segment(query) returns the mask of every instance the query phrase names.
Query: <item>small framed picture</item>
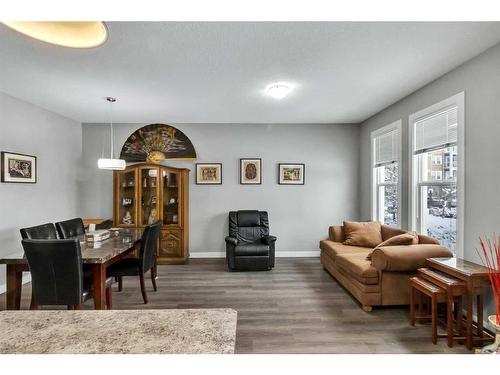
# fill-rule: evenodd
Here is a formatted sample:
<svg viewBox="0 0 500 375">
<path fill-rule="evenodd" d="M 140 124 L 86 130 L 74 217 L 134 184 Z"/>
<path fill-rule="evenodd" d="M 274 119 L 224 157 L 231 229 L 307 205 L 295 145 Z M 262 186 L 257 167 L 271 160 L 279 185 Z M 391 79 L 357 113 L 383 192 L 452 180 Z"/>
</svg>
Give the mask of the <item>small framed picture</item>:
<svg viewBox="0 0 500 375">
<path fill-rule="evenodd" d="M 259 158 L 243 159 L 243 157 L 240 161 L 240 184 L 248 184 L 250 185 L 255 184 L 262 184 L 262 160 Z"/>
<path fill-rule="evenodd" d="M 14 183 L 37 183 L 37 159 L 35 156 L 6 152 L 1 152 L 1 182 Z"/>
<path fill-rule="evenodd" d="M 284 185 L 305 185 L 305 164 L 299 164 L 301 163 L 293 164 L 289 164 L 279 163 L 279 179 L 278 183 Z"/>
<path fill-rule="evenodd" d="M 127 197 L 123 197 L 122 200 L 122 206 L 127 207 L 129 207 L 133 205 L 133 198 Z"/>
<path fill-rule="evenodd" d="M 222 163 L 196 163 L 196 184 L 202 184 L 211 185 L 222 184 Z"/>
</svg>

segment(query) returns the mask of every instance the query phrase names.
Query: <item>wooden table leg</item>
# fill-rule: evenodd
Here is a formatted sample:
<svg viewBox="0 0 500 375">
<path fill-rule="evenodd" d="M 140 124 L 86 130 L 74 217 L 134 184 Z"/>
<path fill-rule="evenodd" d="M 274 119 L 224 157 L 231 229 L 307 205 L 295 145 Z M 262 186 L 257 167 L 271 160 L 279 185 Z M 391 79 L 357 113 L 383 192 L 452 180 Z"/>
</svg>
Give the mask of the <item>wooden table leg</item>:
<svg viewBox="0 0 500 375">
<path fill-rule="evenodd" d="M 447 339 L 448 347 L 453 347 L 453 315 L 452 311 L 454 303 L 453 298 L 451 291 L 447 291 L 447 316 L 446 320 L 447 324 Z"/>
<path fill-rule="evenodd" d="M 431 299 L 431 311 L 432 331 L 432 342 L 433 344 L 437 344 L 437 313 L 438 315 L 437 306 L 437 301 L 435 295 L 433 295 Z"/>
<path fill-rule="evenodd" d="M 20 305 L 22 282 L 22 273 L 15 264 L 6 264 L 6 310 L 20 310 Z"/>
<path fill-rule="evenodd" d="M 477 309 L 477 318 L 478 336 L 482 338 L 484 336 L 483 333 L 483 299 L 482 292 L 477 295 L 476 305 Z"/>
<path fill-rule="evenodd" d="M 415 299 L 416 289 L 412 287 L 411 286 L 410 299 L 410 323 L 413 327 L 415 324 Z"/>
<path fill-rule="evenodd" d="M 462 336 L 463 332 L 462 326 L 463 312 L 463 299 L 461 295 L 458 299 L 457 307 L 456 308 L 456 312 L 457 316 L 456 317 L 457 325 L 457 329 L 459 336 Z"/>
<path fill-rule="evenodd" d="M 94 308 L 97 310 L 102 310 L 106 308 L 105 301 L 105 290 L 106 272 L 106 268 L 104 264 L 92 264 L 93 286 L 93 290 Z"/>
<path fill-rule="evenodd" d="M 470 281 L 469 280 L 467 287 L 467 306 L 466 329 L 466 346 L 468 350 L 472 350 L 472 340 L 473 318 L 473 289 Z"/>
</svg>

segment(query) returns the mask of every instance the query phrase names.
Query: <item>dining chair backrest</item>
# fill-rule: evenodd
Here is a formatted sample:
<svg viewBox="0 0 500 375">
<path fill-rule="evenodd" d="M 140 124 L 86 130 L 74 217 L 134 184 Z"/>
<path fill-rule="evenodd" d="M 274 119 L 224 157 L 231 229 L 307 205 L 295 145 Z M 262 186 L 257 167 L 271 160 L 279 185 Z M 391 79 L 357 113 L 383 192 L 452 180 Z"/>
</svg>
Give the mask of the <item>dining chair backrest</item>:
<svg viewBox="0 0 500 375">
<path fill-rule="evenodd" d="M 83 220 L 80 218 L 74 218 L 76 219 L 65 220 L 67 221 L 57 222 L 55 225 L 60 238 L 63 239 L 71 238 L 85 234 L 85 230 Z"/>
<path fill-rule="evenodd" d="M 76 305 L 83 302 L 83 265 L 80 244 L 78 239 L 48 240 L 24 239 L 22 243 L 31 273 L 34 302 L 38 305 Z"/>
<path fill-rule="evenodd" d="M 53 223 L 47 223 L 41 225 L 25 228 L 20 229 L 20 234 L 21 232 L 22 239 L 57 239 L 56 229 Z"/>
<path fill-rule="evenodd" d="M 156 253 L 158 244 L 158 240 L 160 232 L 160 222 L 145 227 L 142 237 L 140 251 L 140 256 L 142 267 L 142 271 L 146 272 L 152 268 L 155 264 L 156 258 Z"/>
</svg>

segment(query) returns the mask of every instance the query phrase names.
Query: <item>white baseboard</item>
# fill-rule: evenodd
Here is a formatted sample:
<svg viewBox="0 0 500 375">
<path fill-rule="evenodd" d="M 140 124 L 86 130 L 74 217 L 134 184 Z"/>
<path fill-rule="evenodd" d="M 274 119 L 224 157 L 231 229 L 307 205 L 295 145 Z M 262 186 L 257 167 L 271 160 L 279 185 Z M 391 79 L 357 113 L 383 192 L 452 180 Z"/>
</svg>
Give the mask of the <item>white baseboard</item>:
<svg viewBox="0 0 500 375">
<path fill-rule="evenodd" d="M 280 251 L 276 252 L 276 258 L 291 257 L 319 257 L 321 251 Z M 189 254 L 191 258 L 225 258 L 226 255 L 225 252 L 193 252 Z"/>
<path fill-rule="evenodd" d="M 276 252 L 276 256 L 277 258 L 290 257 L 298 257 L 296 258 L 305 257 L 319 257 L 320 255 L 320 250 L 314 251 L 280 251 Z"/>
<path fill-rule="evenodd" d="M 29 273 L 23 273 L 22 284 L 25 284 L 31 282 L 31 274 Z M 5 293 L 6 291 L 6 284 L 1 284 L 0 287 L 0 294 Z"/>
<path fill-rule="evenodd" d="M 225 258 L 225 252 L 190 252 L 189 256 L 191 257 L 189 258 Z"/>
</svg>

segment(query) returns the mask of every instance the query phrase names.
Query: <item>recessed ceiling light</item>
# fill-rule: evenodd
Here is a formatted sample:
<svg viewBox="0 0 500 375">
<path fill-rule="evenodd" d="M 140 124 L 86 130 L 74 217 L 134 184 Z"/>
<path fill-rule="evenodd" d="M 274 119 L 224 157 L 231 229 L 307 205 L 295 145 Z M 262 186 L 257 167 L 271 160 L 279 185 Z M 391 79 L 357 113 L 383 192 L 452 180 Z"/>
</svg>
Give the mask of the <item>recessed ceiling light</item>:
<svg viewBox="0 0 500 375">
<path fill-rule="evenodd" d="M 107 39 L 107 29 L 104 23 L 99 21 L 85 22 L 48 22 L 2 22 L 7 26 L 21 33 L 38 40 L 60 46 L 75 48 L 89 48 L 96 47 L 104 43 Z"/>
<path fill-rule="evenodd" d="M 266 94 L 276 99 L 282 99 L 286 97 L 291 92 L 293 88 L 289 85 L 284 83 L 274 83 L 269 85 L 268 85 L 266 89 Z"/>
</svg>

